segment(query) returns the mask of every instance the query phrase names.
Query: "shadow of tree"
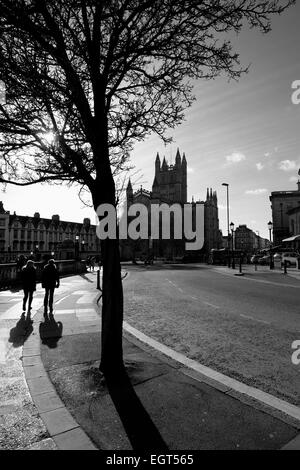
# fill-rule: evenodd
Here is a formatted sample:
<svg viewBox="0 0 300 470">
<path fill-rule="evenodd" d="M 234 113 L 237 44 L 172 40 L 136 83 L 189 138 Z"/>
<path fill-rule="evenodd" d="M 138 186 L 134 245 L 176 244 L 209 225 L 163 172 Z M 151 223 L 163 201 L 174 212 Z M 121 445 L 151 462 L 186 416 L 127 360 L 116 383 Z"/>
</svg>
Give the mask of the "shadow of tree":
<svg viewBox="0 0 300 470">
<path fill-rule="evenodd" d="M 10 330 L 9 342 L 13 344 L 13 347 L 19 347 L 23 345 L 33 331 L 33 321 L 30 316 L 30 311 L 26 316 L 24 311 L 21 315 L 21 317 L 16 324 L 15 327 Z"/>
<path fill-rule="evenodd" d="M 116 373 L 110 374 L 106 373 L 104 376 L 109 393 L 125 429 L 126 433 L 134 451 L 145 452 L 153 451 L 158 452 L 166 452 L 168 448 L 148 413 L 141 402 L 134 389 L 127 374 L 125 367 Z"/>
<path fill-rule="evenodd" d="M 63 325 L 60 321 L 58 322 L 55 321 L 53 314 L 49 313 L 49 317 L 45 312 L 44 317 L 44 322 L 40 323 L 39 330 L 40 337 L 42 341 L 42 344 L 46 344 L 50 348 L 56 348 L 58 342 L 62 335 Z"/>
<path fill-rule="evenodd" d="M 85 280 L 91 283 L 95 282 L 94 281 L 94 280 L 89 279 L 89 277 L 84 274 L 80 274 L 80 278 L 81 277 Z M 95 273 L 96 275 L 96 270 Z"/>
</svg>

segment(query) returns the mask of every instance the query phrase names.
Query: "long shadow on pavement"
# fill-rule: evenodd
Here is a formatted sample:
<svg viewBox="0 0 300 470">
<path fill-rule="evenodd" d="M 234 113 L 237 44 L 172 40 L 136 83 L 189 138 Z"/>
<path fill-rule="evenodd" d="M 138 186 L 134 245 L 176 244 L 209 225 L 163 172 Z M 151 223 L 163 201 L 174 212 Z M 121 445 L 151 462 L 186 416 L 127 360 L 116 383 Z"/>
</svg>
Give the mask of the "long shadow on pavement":
<svg viewBox="0 0 300 470">
<path fill-rule="evenodd" d="M 80 274 L 80 278 L 81 277 L 85 280 L 91 283 L 94 283 L 94 280 L 92 280 L 87 276 L 85 275 L 87 274 Z M 96 275 L 96 270 L 95 273 Z"/>
<path fill-rule="evenodd" d="M 8 341 L 13 344 L 13 347 L 18 347 L 23 346 L 25 342 L 29 337 L 33 330 L 33 321 L 30 316 L 30 311 L 26 316 L 24 311 L 15 326 L 15 327 L 10 330 L 10 335 Z"/>
<path fill-rule="evenodd" d="M 166 452 L 168 448 L 143 405 L 135 392 L 125 369 L 117 375 L 105 374 L 106 383 L 111 398 L 122 422 L 128 438 L 133 448 L 133 451 L 146 452 L 153 451 L 158 452 Z"/>
<path fill-rule="evenodd" d="M 53 315 L 50 312 L 49 316 L 46 314 L 44 314 L 44 322 L 40 323 L 39 330 L 41 340 L 43 344 L 46 344 L 50 348 L 56 348 L 58 340 L 62 337 L 63 326 L 62 322 L 56 322 Z"/>
</svg>

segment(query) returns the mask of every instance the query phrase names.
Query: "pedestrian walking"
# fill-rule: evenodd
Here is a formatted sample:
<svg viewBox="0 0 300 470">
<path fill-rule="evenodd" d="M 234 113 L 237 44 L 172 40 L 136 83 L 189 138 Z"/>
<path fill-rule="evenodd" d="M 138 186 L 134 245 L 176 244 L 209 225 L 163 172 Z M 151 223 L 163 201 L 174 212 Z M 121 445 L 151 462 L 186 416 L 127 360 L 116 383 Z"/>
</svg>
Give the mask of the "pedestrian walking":
<svg viewBox="0 0 300 470">
<path fill-rule="evenodd" d="M 28 299 L 28 312 L 30 312 L 33 298 L 33 293 L 36 289 L 36 269 L 32 260 L 28 260 L 25 266 L 24 265 L 21 271 L 21 280 L 24 293 L 23 304 L 23 311 L 26 311 L 26 305 Z"/>
<path fill-rule="evenodd" d="M 58 270 L 53 259 L 50 259 L 43 269 L 42 276 L 42 287 L 45 288 L 44 305 L 44 313 L 47 313 L 48 305 L 51 313 L 53 312 L 53 302 L 54 292 L 55 288 L 58 288 L 60 284 L 59 279 L 59 275 Z"/>
</svg>

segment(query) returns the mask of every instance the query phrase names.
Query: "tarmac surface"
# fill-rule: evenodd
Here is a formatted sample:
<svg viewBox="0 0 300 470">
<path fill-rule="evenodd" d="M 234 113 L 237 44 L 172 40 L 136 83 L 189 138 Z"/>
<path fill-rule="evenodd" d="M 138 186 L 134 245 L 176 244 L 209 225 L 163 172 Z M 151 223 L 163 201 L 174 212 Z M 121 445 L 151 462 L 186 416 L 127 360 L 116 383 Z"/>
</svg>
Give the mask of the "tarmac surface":
<svg viewBox="0 0 300 470">
<path fill-rule="evenodd" d="M 44 317 L 40 307 L 32 315 L 32 322 L 22 346 L 22 364 L 28 396 L 27 415 L 37 422 L 23 429 L 23 436 L 35 428 L 35 436 L 30 440 L 17 441 L 14 448 L 36 450 L 46 449 L 51 450 L 133 450 L 137 452 L 216 449 L 300 449 L 300 409 L 294 406 L 287 413 L 275 406 L 270 395 L 269 403 L 252 397 L 242 388 L 236 389 L 220 376 L 207 373 L 175 354 L 168 356 L 168 352 L 129 327 L 125 323 L 123 348 L 127 375 L 119 380 L 107 383 L 99 370 L 101 344 L 100 339 L 101 320 L 96 300 L 99 294 L 95 289 L 96 273 L 89 273 L 84 276 L 69 278 L 62 294 L 56 297 L 54 316 Z M 7 424 L 10 412 L 1 408 L 1 417 Z M 4 440 L 0 440 L 2 449 L 6 448 Z"/>
</svg>

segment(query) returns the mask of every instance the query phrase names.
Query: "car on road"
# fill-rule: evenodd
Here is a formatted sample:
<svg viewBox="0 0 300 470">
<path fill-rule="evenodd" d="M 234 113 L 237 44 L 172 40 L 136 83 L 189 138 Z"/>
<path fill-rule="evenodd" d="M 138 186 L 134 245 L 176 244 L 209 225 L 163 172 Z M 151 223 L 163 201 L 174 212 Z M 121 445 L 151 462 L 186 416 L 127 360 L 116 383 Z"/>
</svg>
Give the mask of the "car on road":
<svg viewBox="0 0 300 470">
<path fill-rule="evenodd" d="M 270 263 L 270 255 L 266 255 L 258 259 L 257 263 L 260 265 L 269 265 Z"/>
<path fill-rule="evenodd" d="M 298 259 L 300 259 L 300 255 L 298 253 L 294 252 L 286 252 L 282 253 L 281 261 L 281 265 L 284 266 L 285 261 L 287 267 L 294 266 L 298 267 Z"/>
<path fill-rule="evenodd" d="M 250 262 L 253 264 L 257 264 L 259 259 L 260 259 L 264 256 L 261 254 L 255 254 L 251 257 Z"/>
</svg>

